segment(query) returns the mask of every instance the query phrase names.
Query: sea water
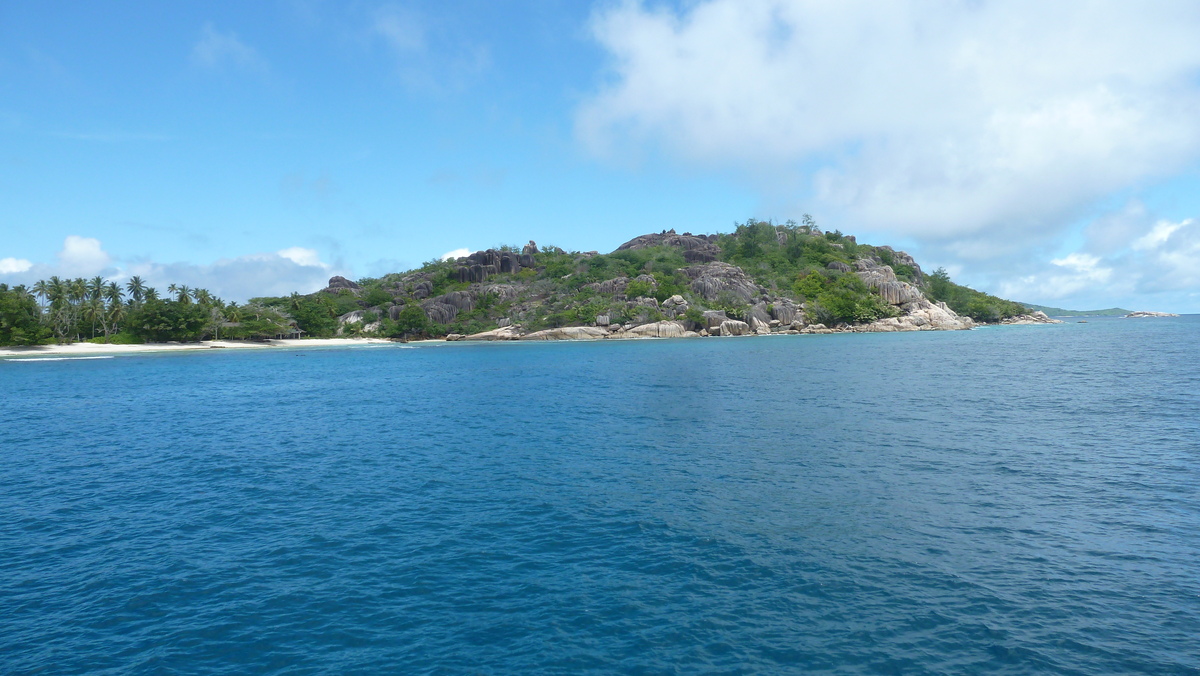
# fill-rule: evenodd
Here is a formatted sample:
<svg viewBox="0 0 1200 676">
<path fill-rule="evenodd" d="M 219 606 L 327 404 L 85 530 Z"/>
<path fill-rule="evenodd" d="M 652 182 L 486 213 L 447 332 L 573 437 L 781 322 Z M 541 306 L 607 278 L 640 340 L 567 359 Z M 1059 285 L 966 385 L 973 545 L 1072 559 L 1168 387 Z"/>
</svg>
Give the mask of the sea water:
<svg viewBox="0 0 1200 676">
<path fill-rule="evenodd" d="M 579 343 L 437 344 L 359 349 L 232 350 L 77 361 L 0 361 L 0 669 L 5 674 L 626 673 L 1200 673 L 1200 316 L 924 333 Z"/>
</svg>

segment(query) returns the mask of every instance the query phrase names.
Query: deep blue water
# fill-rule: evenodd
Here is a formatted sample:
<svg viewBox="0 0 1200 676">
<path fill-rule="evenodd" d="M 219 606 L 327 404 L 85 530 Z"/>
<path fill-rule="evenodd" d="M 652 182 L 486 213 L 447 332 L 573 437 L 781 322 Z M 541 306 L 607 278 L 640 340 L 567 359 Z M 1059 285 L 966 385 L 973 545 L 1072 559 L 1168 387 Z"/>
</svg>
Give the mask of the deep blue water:
<svg viewBox="0 0 1200 676">
<path fill-rule="evenodd" d="M 587 343 L 397 346 L 140 356 L 84 361 L 0 363 L 0 673 L 17 673 L 485 673 L 1200 673 L 1200 316 L 931 333 Z"/>
</svg>

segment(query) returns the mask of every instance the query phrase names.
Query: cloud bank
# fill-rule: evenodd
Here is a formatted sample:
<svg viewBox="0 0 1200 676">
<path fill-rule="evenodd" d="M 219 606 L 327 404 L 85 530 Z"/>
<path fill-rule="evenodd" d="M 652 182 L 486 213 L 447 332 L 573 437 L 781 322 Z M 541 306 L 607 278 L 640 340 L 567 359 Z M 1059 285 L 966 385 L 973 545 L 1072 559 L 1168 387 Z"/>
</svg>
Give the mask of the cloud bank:
<svg viewBox="0 0 1200 676">
<path fill-rule="evenodd" d="M 166 263 L 136 259 L 122 260 L 107 253 L 99 240 L 73 235 L 67 237 L 54 263 L 40 263 L 14 258 L 0 258 L 0 283 L 31 285 L 38 280 L 57 275 L 66 278 L 100 276 L 110 281 L 123 282 L 136 275 L 164 293 L 169 284 L 181 284 L 196 288 L 204 288 L 227 301 L 243 302 L 255 296 L 283 296 L 293 292 L 310 293 L 325 287 L 330 276 L 349 273 L 322 261 L 317 250 L 300 247 L 289 247 L 276 252 L 255 254 L 218 260 L 208 264 Z"/>
<path fill-rule="evenodd" d="M 966 2 L 817 2 L 813 0 L 706 0 L 676 8 L 625 1 L 593 16 L 592 35 L 610 57 L 609 79 L 576 110 L 576 134 L 584 146 L 599 156 L 620 158 L 649 146 L 686 165 L 733 170 L 760 189 L 767 200 L 830 215 L 844 227 L 916 239 L 958 260 L 991 259 L 1054 240 L 1084 211 L 1116 191 L 1145 186 L 1200 162 L 1200 5 L 1172 2 Z"/>
</svg>

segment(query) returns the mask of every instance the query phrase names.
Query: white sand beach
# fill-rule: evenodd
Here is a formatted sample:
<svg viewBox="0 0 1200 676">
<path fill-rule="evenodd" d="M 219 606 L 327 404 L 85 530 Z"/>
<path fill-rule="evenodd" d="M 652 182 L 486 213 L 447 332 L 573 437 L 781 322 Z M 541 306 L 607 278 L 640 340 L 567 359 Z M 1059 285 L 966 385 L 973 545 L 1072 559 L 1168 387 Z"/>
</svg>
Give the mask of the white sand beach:
<svg viewBox="0 0 1200 676">
<path fill-rule="evenodd" d="M 154 343 L 121 345 L 111 344 L 77 343 L 58 345 L 0 347 L 0 358 L 79 358 L 143 353 L 221 349 L 260 349 L 283 348 L 340 347 L 374 344 L 391 344 L 396 341 L 374 338 L 334 338 L 323 339 L 270 340 L 261 342 L 247 341 L 206 341 L 191 343 Z"/>
</svg>

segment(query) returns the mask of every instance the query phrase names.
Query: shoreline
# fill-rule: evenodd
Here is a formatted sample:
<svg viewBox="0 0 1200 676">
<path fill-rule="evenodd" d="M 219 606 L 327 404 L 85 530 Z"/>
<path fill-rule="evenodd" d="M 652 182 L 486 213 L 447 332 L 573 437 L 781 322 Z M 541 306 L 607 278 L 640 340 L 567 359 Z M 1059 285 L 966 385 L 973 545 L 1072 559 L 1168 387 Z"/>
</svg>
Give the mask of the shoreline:
<svg viewBox="0 0 1200 676">
<path fill-rule="evenodd" d="M 374 344 L 401 344 L 397 341 L 378 338 L 332 338 L 328 339 L 280 339 L 257 342 L 227 341 L 204 341 L 193 343 L 100 344 L 83 342 L 57 345 L 23 346 L 0 346 L 0 359 L 59 358 L 79 358 L 167 352 L 202 351 L 217 349 L 261 349 L 331 347 L 343 347 Z"/>
<path fill-rule="evenodd" d="M 280 339 L 261 341 L 207 341 L 180 343 L 104 344 L 82 342 L 65 344 L 30 346 L 0 346 L 0 360 L 105 358 L 122 355 L 180 352 L 197 352 L 215 349 L 230 349 L 329 348 L 374 345 L 446 345 L 457 343 L 534 342 L 515 338 L 473 340 L 467 337 L 456 339 L 435 338 L 404 342 L 385 338 L 359 337 L 353 338 Z M 912 331 L 863 330 L 859 327 L 826 329 L 818 332 L 794 332 L 774 331 L 764 336 L 839 334 L 908 332 Z M 1019 321 L 977 324 L 966 330 L 996 326 L 1033 325 L 1064 322 Z M 610 340 L 631 340 L 662 339 L 667 337 L 611 335 L 603 338 Z M 536 342 L 590 342 L 602 338 L 577 338 L 557 337 Z M 754 334 L 726 337 L 750 337 Z M 701 337 L 694 334 L 678 337 Z"/>
</svg>

